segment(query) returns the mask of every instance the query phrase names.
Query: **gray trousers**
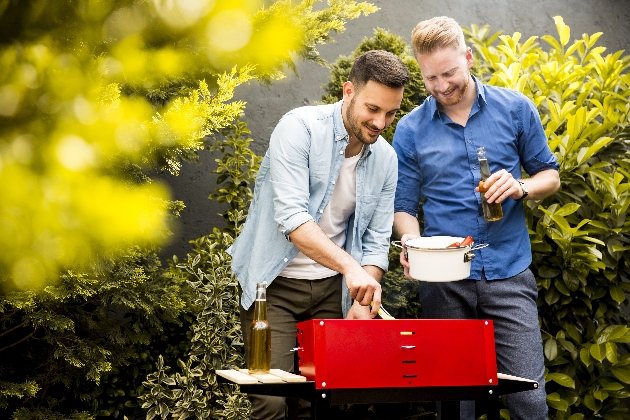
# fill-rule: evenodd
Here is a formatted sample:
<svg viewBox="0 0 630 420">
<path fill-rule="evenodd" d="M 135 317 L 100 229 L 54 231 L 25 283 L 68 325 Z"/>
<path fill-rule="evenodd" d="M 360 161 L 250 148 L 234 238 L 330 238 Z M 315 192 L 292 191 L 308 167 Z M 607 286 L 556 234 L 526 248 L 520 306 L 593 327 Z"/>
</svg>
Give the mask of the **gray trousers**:
<svg viewBox="0 0 630 420">
<path fill-rule="evenodd" d="M 312 319 L 339 319 L 343 317 L 341 305 L 342 293 L 342 274 L 319 280 L 307 280 L 278 277 L 267 287 L 267 298 L 268 318 L 271 329 L 271 368 L 281 369 L 290 372 L 294 372 L 294 354 L 291 350 L 296 347 L 296 323 Z M 252 411 L 251 420 L 285 420 L 286 404 L 286 398 L 249 394 L 248 397 L 252 404 Z M 245 347 L 247 350 L 248 328 L 252 321 L 254 312 L 254 304 L 247 311 L 240 307 L 240 317 Z M 299 400 L 299 418 L 310 418 L 310 406 L 307 401 Z"/>
<path fill-rule="evenodd" d="M 528 269 L 509 279 L 487 281 L 484 275 L 481 281 L 469 280 L 442 283 L 432 282 L 419 282 L 419 293 L 423 319 L 489 319 L 494 321 L 498 372 L 539 381 L 540 387 L 536 390 L 510 394 L 507 397 L 511 420 L 547 420 L 547 410 L 544 374 L 544 357 L 536 303 L 537 295 L 537 287 L 532 272 Z M 463 402 L 460 407 L 462 420 L 474 419 L 474 402 Z"/>
</svg>

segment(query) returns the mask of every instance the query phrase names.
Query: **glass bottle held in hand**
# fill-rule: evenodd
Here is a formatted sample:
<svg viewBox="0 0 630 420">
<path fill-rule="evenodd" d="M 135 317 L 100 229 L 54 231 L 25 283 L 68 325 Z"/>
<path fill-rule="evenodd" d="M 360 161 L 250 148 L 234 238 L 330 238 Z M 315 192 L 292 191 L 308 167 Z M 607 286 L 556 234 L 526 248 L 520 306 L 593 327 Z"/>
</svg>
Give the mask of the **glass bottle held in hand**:
<svg viewBox="0 0 630 420">
<path fill-rule="evenodd" d="M 477 152 L 480 169 L 480 174 L 481 180 L 479 184 L 479 189 L 482 202 L 482 206 L 484 217 L 486 221 L 495 221 L 500 220 L 503 216 L 501 203 L 488 203 L 486 199 L 485 194 L 491 185 L 485 185 L 485 181 L 491 174 L 490 169 L 486 155 L 485 147 L 478 147 Z"/>
<path fill-rule="evenodd" d="M 248 341 L 248 372 L 251 374 L 262 374 L 269 373 L 270 369 L 271 349 L 271 331 L 267 317 L 266 290 L 266 282 L 257 284 L 256 296 L 253 321 L 249 328 Z"/>
</svg>

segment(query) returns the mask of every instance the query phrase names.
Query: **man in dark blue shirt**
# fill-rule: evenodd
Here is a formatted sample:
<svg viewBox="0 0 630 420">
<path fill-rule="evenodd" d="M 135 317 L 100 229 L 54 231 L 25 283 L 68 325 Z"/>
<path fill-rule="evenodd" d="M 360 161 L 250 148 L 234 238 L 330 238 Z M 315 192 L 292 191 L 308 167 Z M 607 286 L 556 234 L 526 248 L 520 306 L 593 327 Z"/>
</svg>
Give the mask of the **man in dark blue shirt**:
<svg viewBox="0 0 630 420">
<path fill-rule="evenodd" d="M 453 282 L 423 282 L 419 287 L 423 318 L 490 319 L 494 321 L 498 368 L 501 373 L 537 380 L 541 385 L 537 391 L 512 394 L 508 397 L 511 419 L 547 419 L 543 352 L 536 307 L 537 289 L 534 277 L 530 270 L 531 250 L 521 199 L 540 200 L 555 192 L 560 186 L 557 160 L 551 152 L 535 105 L 524 95 L 514 90 L 484 85 L 469 73 L 473 63 L 472 50 L 466 47 L 462 30 L 454 19 L 439 17 L 418 23 L 412 34 L 414 53 L 420 67 L 427 90 L 431 95 L 422 105 L 403 118 L 397 125 L 393 145 L 399 159 L 399 176 L 395 200 L 394 230 L 401 236 L 401 243 L 421 235 L 416 213 L 419 203 L 423 203 L 424 225 L 423 236 L 472 236 L 477 243 L 488 243 L 489 247 L 477 251 L 468 280 Z M 484 184 L 489 187 L 485 195 L 488 203 L 501 203 L 504 217 L 490 223 L 483 218 L 479 188 L 480 175 L 477 147 L 485 147 L 492 174 Z M 473 403 L 463 403 L 461 419 L 473 419 L 474 407 Z M 409 262 L 401 252 L 401 263 L 409 277 Z M 522 179 L 521 167 L 531 177 Z"/>
</svg>

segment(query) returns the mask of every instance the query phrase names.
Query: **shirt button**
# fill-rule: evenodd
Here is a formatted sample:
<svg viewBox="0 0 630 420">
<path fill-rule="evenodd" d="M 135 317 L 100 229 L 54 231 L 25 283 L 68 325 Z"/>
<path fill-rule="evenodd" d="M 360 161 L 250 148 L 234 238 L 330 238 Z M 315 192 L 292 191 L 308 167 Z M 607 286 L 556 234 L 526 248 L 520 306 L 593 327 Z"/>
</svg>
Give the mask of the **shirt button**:
<svg viewBox="0 0 630 420">
<path fill-rule="evenodd" d="M 345 152 L 342 150 L 341 149 L 340 154 L 343 154 Z"/>
<path fill-rule="evenodd" d="M 288 262 L 288 258 L 284 258 L 284 262 Z"/>
<path fill-rule="evenodd" d="M 467 139 L 467 143 L 471 143 L 471 139 Z"/>
<path fill-rule="evenodd" d="M 330 182 L 334 185 L 335 185 L 336 181 L 334 181 Z"/>
<path fill-rule="evenodd" d="M 323 211 L 325 210 L 321 209 L 320 208 L 319 213 L 323 213 Z"/>
</svg>

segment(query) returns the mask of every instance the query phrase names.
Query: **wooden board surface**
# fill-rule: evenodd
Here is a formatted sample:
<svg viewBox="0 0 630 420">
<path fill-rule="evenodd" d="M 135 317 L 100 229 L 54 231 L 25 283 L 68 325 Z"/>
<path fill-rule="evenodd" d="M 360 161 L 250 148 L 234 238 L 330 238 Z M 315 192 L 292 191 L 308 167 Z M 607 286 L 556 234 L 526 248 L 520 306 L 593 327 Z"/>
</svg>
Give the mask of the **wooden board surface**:
<svg viewBox="0 0 630 420">
<path fill-rule="evenodd" d="M 271 369 L 269 374 L 249 374 L 247 369 L 243 369 L 237 370 L 231 369 L 229 370 L 217 370 L 216 373 L 220 376 L 229 380 L 237 384 L 275 383 L 290 382 L 305 382 L 306 378 L 302 376 L 293 374 L 279 369 Z"/>
</svg>

